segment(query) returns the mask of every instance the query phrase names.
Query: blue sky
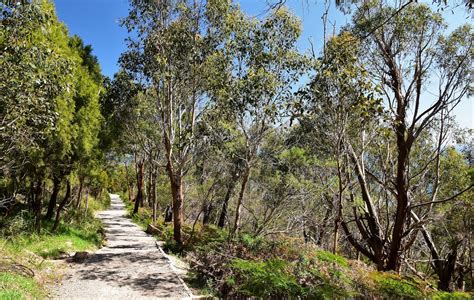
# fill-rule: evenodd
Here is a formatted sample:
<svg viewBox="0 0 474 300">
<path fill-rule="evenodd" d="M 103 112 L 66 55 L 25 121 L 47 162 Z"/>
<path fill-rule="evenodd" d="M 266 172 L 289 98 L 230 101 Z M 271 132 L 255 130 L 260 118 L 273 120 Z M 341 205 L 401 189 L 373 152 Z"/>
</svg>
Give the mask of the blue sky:
<svg viewBox="0 0 474 300">
<path fill-rule="evenodd" d="M 66 24 L 71 34 L 77 34 L 88 44 L 92 45 L 94 54 L 98 57 L 103 73 L 111 77 L 118 69 L 117 61 L 120 55 L 125 49 L 124 40 L 127 36 L 127 30 L 119 26 L 119 20 L 128 14 L 128 0 L 54 0 L 59 18 Z M 302 20 L 303 32 L 298 44 L 300 50 L 308 50 L 312 42 L 317 53 L 322 45 L 323 29 L 321 17 L 323 12 L 324 0 L 287 0 L 288 7 Z M 472 99 L 466 99 L 455 111 L 459 123 L 464 127 L 474 128 L 474 104 Z M 267 0 L 240 0 L 239 2 L 242 8 L 246 13 L 256 16 L 262 15 L 267 7 Z M 454 28 L 465 22 L 473 22 L 462 8 L 454 13 L 450 12 L 443 13 L 450 27 Z M 330 28 L 332 23 L 338 28 L 350 21 L 350 16 L 345 15 L 335 8 L 332 3 L 329 13 Z"/>
</svg>

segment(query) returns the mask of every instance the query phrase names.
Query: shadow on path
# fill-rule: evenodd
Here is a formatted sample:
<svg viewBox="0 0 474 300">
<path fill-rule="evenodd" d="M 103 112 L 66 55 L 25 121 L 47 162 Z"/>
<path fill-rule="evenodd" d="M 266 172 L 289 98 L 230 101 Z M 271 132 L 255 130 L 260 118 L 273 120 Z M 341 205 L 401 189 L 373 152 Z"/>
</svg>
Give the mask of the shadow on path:
<svg viewBox="0 0 474 300">
<path fill-rule="evenodd" d="M 71 263 L 71 269 L 55 297 L 59 299 L 128 299 L 167 298 L 185 298 L 191 296 L 174 271 L 167 260 L 156 247 L 154 238 L 146 234 L 126 216 L 125 206 L 118 195 L 111 195 L 112 202 L 110 209 L 97 214 L 97 218 L 101 219 L 104 225 L 107 246 L 99 250 L 81 263 Z"/>
</svg>

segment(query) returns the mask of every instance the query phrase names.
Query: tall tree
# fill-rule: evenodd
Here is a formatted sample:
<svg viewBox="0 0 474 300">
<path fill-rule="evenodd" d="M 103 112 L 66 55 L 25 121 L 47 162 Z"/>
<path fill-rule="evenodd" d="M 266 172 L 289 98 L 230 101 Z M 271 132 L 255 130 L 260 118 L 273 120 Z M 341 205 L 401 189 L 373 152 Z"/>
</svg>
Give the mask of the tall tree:
<svg viewBox="0 0 474 300">
<path fill-rule="evenodd" d="M 414 173 L 409 166 L 414 157 L 413 148 L 421 141 L 420 137 L 434 126 L 435 121 L 440 115 L 447 114 L 470 92 L 469 79 L 472 74 L 472 46 L 473 40 L 472 29 L 468 26 L 464 26 L 454 31 L 448 36 L 443 35 L 444 24 L 440 15 L 431 11 L 425 4 L 411 4 L 363 41 L 364 62 L 374 81 L 381 87 L 387 109 L 389 126 L 395 142 L 394 167 L 389 169 L 390 179 L 380 178 L 366 166 L 363 155 L 359 156 L 351 155 L 363 198 L 372 198 L 367 179 L 368 174 L 372 174 L 370 179 L 379 183 L 393 197 L 395 209 L 393 219 L 388 219 L 390 232 L 386 232 L 377 220 L 375 212 L 368 214 L 376 221 L 369 226 L 371 234 L 384 246 L 373 247 L 373 243 L 368 243 L 370 250 L 358 247 L 366 253 L 377 256 L 379 268 L 387 270 L 399 270 L 401 263 L 401 254 L 410 247 L 413 235 L 418 231 L 408 225 L 416 206 L 419 211 L 424 205 L 415 204 L 412 195 L 417 187 L 414 183 L 423 172 Z M 368 3 L 357 11 L 354 17 L 354 33 L 365 38 L 373 23 L 392 15 L 397 8 Z M 436 94 L 429 105 L 424 105 L 421 100 L 427 98 L 424 89 L 433 78 L 433 74 L 438 74 L 439 78 L 436 82 L 438 86 Z M 438 185 L 434 183 L 426 205 L 430 208 L 436 201 Z"/>
<path fill-rule="evenodd" d="M 291 95 L 292 87 L 298 81 L 304 60 L 301 55 L 297 52 L 296 43 L 301 31 L 299 21 L 284 8 L 278 8 L 262 21 L 248 18 L 238 11 L 234 12 L 234 16 L 224 26 L 227 30 L 223 48 L 213 56 L 213 61 L 223 65 L 223 75 L 222 82 L 218 82 L 218 87 L 211 87 L 211 93 L 218 105 L 227 109 L 229 117 L 233 119 L 244 139 L 244 151 L 240 159 L 243 165 L 235 215 L 233 227 L 233 234 L 237 233 L 239 229 L 245 192 L 253 166 L 257 158 L 257 154 L 265 136 L 277 126 L 282 124 L 281 113 Z"/>
<path fill-rule="evenodd" d="M 194 147 L 195 125 L 204 106 L 205 96 L 203 88 L 205 61 L 214 48 L 210 20 L 221 13 L 225 14 L 230 2 L 224 0 L 204 2 L 190 1 L 169 2 L 165 1 L 155 2 L 131 1 L 131 8 L 128 18 L 124 20 L 124 24 L 129 30 L 136 33 L 136 39 L 130 40 L 129 51 L 122 56 L 121 61 L 125 69 L 143 82 L 147 89 L 152 89 L 156 98 L 156 104 L 162 132 L 164 153 L 167 163 L 166 168 L 170 182 L 173 206 L 174 239 L 178 244 L 182 244 L 181 228 L 183 221 L 184 193 L 184 178 L 189 170 L 191 154 Z"/>
</svg>

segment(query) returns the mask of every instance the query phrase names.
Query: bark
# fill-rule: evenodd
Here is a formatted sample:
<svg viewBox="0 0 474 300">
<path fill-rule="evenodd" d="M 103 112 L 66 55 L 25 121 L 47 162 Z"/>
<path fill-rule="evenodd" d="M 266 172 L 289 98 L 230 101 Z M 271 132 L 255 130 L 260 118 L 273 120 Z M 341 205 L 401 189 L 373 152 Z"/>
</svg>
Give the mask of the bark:
<svg viewBox="0 0 474 300">
<path fill-rule="evenodd" d="M 139 161 L 137 164 L 137 194 L 135 198 L 135 201 L 133 213 L 134 214 L 138 213 L 139 206 L 143 206 L 143 194 L 144 174 L 144 165 L 143 161 Z"/>
<path fill-rule="evenodd" d="M 323 241 L 324 235 L 326 232 L 326 228 L 328 224 L 327 224 L 332 210 L 331 209 L 327 209 L 324 216 L 322 224 L 319 229 L 319 231 L 316 240 L 316 245 L 321 246 Z"/>
<path fill-rule="evenodd" d="M 226 225 L 225 224 L 227 217 L 228 204 L 233 192 L 235 185 L 235 180 L 232 180 L 228 185 L 226 194 L 225 195 L 222 205 L 222 207 L 218 223 L 218 227 L 222 228 Z"/>
<path fill-rule="evenodd" d="M 209 223 L 212 211 L 214 207 L 213 207 L 212 203 L 206 203 L 204 207 L 203 214 L 202 224 L 205 225 Z"/>
<path fill-rule="evenodd" d="M 366 242 L 371 251 L 363 246 L 354 239 L 348 237 L 348 241 L 359 251 L 371 259 L 377 266 L 377 270 L 385 270 L 386 268 L 385 262 L 386 252 L 385 241 L 383 238 L 383 230 L 381 227 L 378 215 L 373 202 L 365 176 L 365 169 L 363 162 L 360 163 L 353 149 L 351 148 L 350 155 L 361 191 L 361 195 L 366 207 L 361 218 L 358 211 L 353 205 L 353 213 L 358 230 L 362 237 Z M 351 202 L 354 202 L 354 196 L 352 190 L 350 194 Z M 348 235 L 348 227 L 343 228 L 344 232 Z M 364 247 L 364 251 L 360 249 Z M 366 255 L 370 252 L 370 256 Z"/>
<path fill-rule="evenodd" d="M 457 252 L 460 242 L 453 242 L 449 248 L 449 251 L 445 259 L 441 258 L 441 255 L 436 247 L 429 231 L 428 231 L 423 224 L 421 227 L 421 232 L 425 242 L 430 252 L 432 260 L 432 267 L 438 276 L 438 289 L 445 291 L 449 291 L 451 281 L 454 275 L 457 257 Z M 419 219 L 414 213 L 410 213 L 415 221 L 419 221 Z"/>
<path fill-rule="evenodd" d="M 126 171 L 126 176 L 128 187 L 128 197 L 129 202 L 132 202 L 133 186 L 133 185 L 130 179 L 129 169 L 129 165 L 126 165 L 125 169 Z"/>
<path fill-rule="evenodd" d="M 152 184 L 153 170 L 151 164 L 150 165 L 150 169 L 148 173 L 147 187 L 147 191 L 146 196 L 148 208 L 149 207 L 151 208 L 153 204 L 152 201 L 152 194 L 151 196 L 152 190 Z"/>
<path fill-rule="evenodd" d="M 333 240 L 332 253 L 336 254 L 338 250 L 339 230 L 339 228 L 342 216 L 342 211 L 341 207 L 342 203 L 341 204 L 341 199 L 339 199 L 337 204 L 336 211 L 337 209 L 336 215 L 334 221 L 334 233 Z"/>
<path fill-rule="evenodd" d="M 39 234 L 41 230 L 41 217 L 42 201 L 43 183 L 41 179 L 38 179 L 34 188 L 33 193 L 33 203 L 32 201 L 33 206 L 33 210 L 35 217 L 34 230 Z"/>
<path fill-rule="evenodd" d="M 76 205 L 76 209 L 79 209 L 81 205 L 82 199 L 82 195 L 84 179 L 83 177 L 80 177 L 79 189 L 77 199 Z"/>
<path fill-rule="evenodd" d="M 85 217 L 87 215 L 89 200 L 89 191 L 87 188 L 86 192 L 85 205 L 85 209 L 84 213 Z"/>
<path fill-rule="evenodd" d="M 48 209 L 46 214 L 45 217 L 46 220 L 51 220 L 54 214 L 54 211 L 56 207 L 57 203 L 57 198 L 60 188 L 61 184 L 61 180 L 58 176 L 54 176 L 53 179 L 53 189 L 50 200 L 48 205 Z"/>
<path fill-rule="evenodd" d="M 157 210 L 156 191 L 156 181 L 157 173 L 156 175 L 156 170 L 157 169 L 153 170 L 151 180 L 151 195 L 152 214 L 152 219 L 153 223 L 156 223 L 157 217 Z"/>
<path fill-rule="evenodd" d="M 61 202 L 60 203 L 57 209 L 56 214 L 55 222 L 53 226 L 52 230 L 54 233 L 57 229 L 60 221 L 60 215 L 62 211 L 68 202 L 70 198 L 71 193 L 71 189 L 69 180 L 67 180 L 66 183 L 66 192 L 65 196 Z"/>
<path fill-rule="evenodd" d="M 183 204 L 184 200 L 183 187 L 183 180 L 181 172 L 178 170 L 174 170 L 171 164 L 171 161 L 168 160 L 167 167 L 168 174 L 170 179 L 170 185 L 173 203 L 173 220 L 174 240 L 178 245 L 182 245 L 183 243 L 181 232 L 181 229 L 183 221 Z"/>
<path fill-rule="evenodd" d="M 233 235 L 239 234 L 238 233 L 240 225 L 240 219 L 243 201 L 243 199 L 246 188 L 250 174 L 251 167 L 247 167 L 243 175 L 241 187 L 236 208 L 236 213 L 234 223 L 233 231 Z"/>
<path fill-rule="evenodd" d="M 440 270 L 436 270 L 439 278 L 438 283 L 438 289 L 445 291 L 450 291 L 450 284 L 454 274 L 457 256 L 457 246 L 459 245 L 453 245 L 450 250 L 448 254 L 446 259 L 441 263 L 440 264 Z"/>
<path fill-rule="evenodd" d="M 390 251 L 388 257 L 388 261 L 385 269 L 388 270 L 398 271 L 400 267 L 400 251 L 408 210 L 408 193 L 407 170 L 410 148 L 405 138 L 406 128 L 404 121 L 405 115 L 404 117 L 405 112 L 404 110 L 398 113 L 402 115 L 399 124 L 396 129 L 397 139 L 397 148 L 398 152 L 397 159 L 397 173 L 395 183 L 396 197 L 397 203 L 395 221 L 392 233 L 392 237 L 390 245 Z"/>
<path fill-rule="evenodd" d="M 173 219 L 172 205 L 168 205 L 165 210 L 165 223 L 171 222 Z"/>
</svg>

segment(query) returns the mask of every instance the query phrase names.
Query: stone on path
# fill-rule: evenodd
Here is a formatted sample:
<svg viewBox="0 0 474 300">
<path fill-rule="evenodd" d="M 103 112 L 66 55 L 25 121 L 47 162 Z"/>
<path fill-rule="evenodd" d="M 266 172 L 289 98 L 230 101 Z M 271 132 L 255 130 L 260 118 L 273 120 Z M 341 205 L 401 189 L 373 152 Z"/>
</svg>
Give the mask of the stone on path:
<svg viewBox="0 0 474 300">
<path fill-rule="evenodd" d="M 59 299 L 143 299 L 170 298 L 179 299 L 192 297 L 191 293 L 170 265 L 169 261 L 157 247 L 155 239 L 144 232 L 126 216 L 125 206 L 119 196 L 111 194 L 112 203 L 110 209 L 97 214 L 97 217 L 104 223 L 107 246 L 94 253 L 89 253 L 86 258 L 78 263 L 71 264 L 71 269 L 67 273 L 62 285 L 57 288 L 57 292 L 54 298 Z"/>
</svg>

